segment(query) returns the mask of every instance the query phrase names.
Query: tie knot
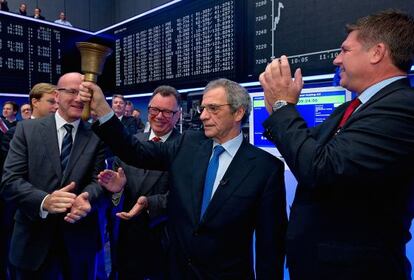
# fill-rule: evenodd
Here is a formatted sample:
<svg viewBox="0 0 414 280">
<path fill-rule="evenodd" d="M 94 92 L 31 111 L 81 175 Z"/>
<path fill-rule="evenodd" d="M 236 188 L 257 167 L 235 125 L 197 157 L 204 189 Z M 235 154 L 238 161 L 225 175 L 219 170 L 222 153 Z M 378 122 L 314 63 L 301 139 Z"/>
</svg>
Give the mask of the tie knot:
<svg viewBox="0 0 414 280">
<path fill-rule="evenodd" d="M 220 156 L 225 150 L 223 147 L 224 146 L 218 145 L 214 147 L 213 156 L 216 157 Z"/>
<path fill-rule="evenodd" d="M 67 133 L 71 133 L 73 128 L 74 128 L 72 124 L 70 124 L 66 123 L 63 127 L 64 127 L 67 132 Z"/>
<path fill-rule="evenodd" d="M 161 138 L 157 136 L 154 136 L 151 140 L 151 141 L 156 142 L 160 142 L 161 140 Z"/>
</svg>

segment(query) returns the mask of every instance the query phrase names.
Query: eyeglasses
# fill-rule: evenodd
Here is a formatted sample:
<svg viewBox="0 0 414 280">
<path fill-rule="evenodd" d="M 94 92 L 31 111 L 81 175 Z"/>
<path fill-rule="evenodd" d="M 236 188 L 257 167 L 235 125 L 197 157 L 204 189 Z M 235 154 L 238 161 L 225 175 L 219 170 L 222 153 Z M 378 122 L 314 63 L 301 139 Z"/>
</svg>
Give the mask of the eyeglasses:
<svg viewBox="0 0 414 280">
<path fill-rule="evenodd" d="M 214 114 L 218 113 L 218 112 L 222 106 L 230 105 L 232 104 L 207 104 L 203 105 L 197 106 L 197 111 L 200 115 L 204 110 L 205 109 L 210 113 Z"/>
<path fill-rule="evenodd" d="M 77 96 L 79 94 L 79 90 L 71 88 L 59 88 L 56 90 L 61 91 L 62 91 L 73 96 Z"/>
<path fill-rule="evenodd" d="M 156 116 L 161 112 L 164 117 L 167 118 L 171 118 L 174 114 L 178 112 L 179 111 L 173 111 L 165 109 L 160 109 L 156 107 L 150 107 L 152 106 L 148 107 L 148 113 L 152 116 Z"/>
</svg>

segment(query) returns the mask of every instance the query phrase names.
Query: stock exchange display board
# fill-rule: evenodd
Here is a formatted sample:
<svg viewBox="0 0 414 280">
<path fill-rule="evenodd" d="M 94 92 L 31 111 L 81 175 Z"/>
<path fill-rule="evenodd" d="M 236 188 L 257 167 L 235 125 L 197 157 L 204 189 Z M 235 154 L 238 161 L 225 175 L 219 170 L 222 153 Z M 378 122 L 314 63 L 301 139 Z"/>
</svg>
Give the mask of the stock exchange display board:
<svg viewBox="0 0 414 280">
<path fill-rule="evenodd" d="M 76 48 L 74 43 L 79 40 L 84 40 L 86 36 L 91 36 L 82 32 L 69 29 L 44 22 L 21 17 L 5 13 L 0 13 L 0 92 L 5 93 L 28 93 L 33 85 L 40 82 L 56 83 L 61 74 L 65 72 L 65 61 L 79 60 L 79 57 L 65 57 L 66 51 Z"/>
<path fill-rule="evenodd" d="M 257 80 L 258 75 L 264 70 L 266 65 L 274 58 L 284 54 L 289 57 L 289 61 L 293 68 L 301 68 L 304 76 L 334 73 L 335 66 L 331 64 L 340 51 L 340 46 L 346 35 L 344 26 L 349 23 L 353 23 L 359 18 L 385 9 L 394 8 L 414 15 L 414 6 L 412 1 L 402 0 L 379 0 L 375 1 L 343 0 L 334 1 L 324 0 L 313 1 L 293 0 L 248 0 L 247 14 L 248 24 L 247 38 L 249 43 L 248 48 L 249 67 L 246 74 L 250 79 Z"/>
<path fill-rule="evenodd" d="M 144 17 L 136 19 L 111 29 L 109 33 L 115 38 L 115 90 L 125 94 L 139 90 L 153 89 L 156 84 L 164 83 L 179 87 L 198 86 L 205 86 L 206 81 L 219 77 L 225 77 L 237 80 L 236 70 L 240 67 L 238 59 L 240 57 L 237 20 L 242 15 L 236 0 L 223 0 L 219 1 L 195 1 L 179 3 Z"/>
</svg>

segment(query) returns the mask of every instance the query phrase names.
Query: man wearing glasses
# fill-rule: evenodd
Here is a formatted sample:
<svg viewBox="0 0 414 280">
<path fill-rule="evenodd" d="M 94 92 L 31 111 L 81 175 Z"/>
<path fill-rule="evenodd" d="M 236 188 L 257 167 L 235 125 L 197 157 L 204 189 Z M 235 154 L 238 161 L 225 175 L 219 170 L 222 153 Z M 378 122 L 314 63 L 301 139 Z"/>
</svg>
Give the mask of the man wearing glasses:
<svg viewBox="0 0 414 280">
<path fill-rule="evenodd" d="M 123 169 L 118 172 L 124 172 L 126 179 L 126 184 L 121 191 L 113 195 L 114 208 L 111 213 L 122 212 L 117 214 L 120 219 L 112 215 L 110 221 L 112 230 L 111 235 L 112 279 L 164 279 L 166 268 L 166 255 L 163 247 L 166 216 L 165 211 L 167 203 L 167 194 L 169 187 L 168 172 L 164 171 L 139 169 L 126 164 L 117 158 L 114 163 L 114 170 Z M 148 106 L 148 120 L 150 124 L 151 131 L 147 133 L 138 133 L 134 135 L 141 141 L 170 142 L 179 137 L 180 133 L 174 128 L 180 116 L 180 96 L 175 88 L 168 86 L 160 86 L 155 89 Z M 143 254 L 131 254 L 131 252 L 139 252 L 141 251 L 147 252 Z"/>
<path fill-rule="evenodd" d="M 219 79 L 208 84 L 204 91 L 202 103 L 200 107 L 201 117 L 204 127 L 204 133 L 191 131 L 186 132 L 176 140 L 168 143 L 144 142 L 125 134 L 122 125 L 113 114 L 100 89 L 95 84 L 83 83 L 80 88 L 82 100 L 86 102 L 92 99 L 91 106 L 101 119 L 93 127 L 95 133 L 104 140 L 119 157 L 129 164 L 148 169 L 169 170 L 171 186 L 168 198 L 168 231 L 170 242 L 168 247 L 169 279 L 283 279 L 284 245 L 286 223 L 285 194 L 283 178 L 283 163 L 269 154 L 254 147 L 245 140 L 241 132 L 241 125 L 247 119 L 251 109 L 251 100 L 246 90 L 236 83 L 225 79 Z M 116 191 L 124 179 L 121 172 L 117 174 L 105 171 L 99 175 L 100 181 L 112 191 Z M 256 238 L 255 246 L 256 254 L 255 278 L 252 247 L 254 231 Z M 142 250 L 130 254 L 146 254 Z M 120 135 L 117 139 L 111 135 Z"/>
<path fill-rule="evenodd" d="M 102 143 L 91 130 L 89 124 L 80 120 L 83 105 L 78 94 L 83 77 L 80 73 L 69 73 L 62 76 L 58 81 L 56 97 L 58 108 L 56 112 L 45 117 L 19 123 L 10 145 L 10 149 L 5 162 L 0 194 L 5 200 L 13 203 L 17 206 L 10 250 L 10 262 L 16 269 L 17 279 L 61 279 L 62 274 L 67 279 L 95 279 L 95 256 L 101 245 L 96 207 L 97 203 L 101 201 L 103 191 L 96 179 L 97 173 L 104 168 L 104 151 Z"/>
</svg>

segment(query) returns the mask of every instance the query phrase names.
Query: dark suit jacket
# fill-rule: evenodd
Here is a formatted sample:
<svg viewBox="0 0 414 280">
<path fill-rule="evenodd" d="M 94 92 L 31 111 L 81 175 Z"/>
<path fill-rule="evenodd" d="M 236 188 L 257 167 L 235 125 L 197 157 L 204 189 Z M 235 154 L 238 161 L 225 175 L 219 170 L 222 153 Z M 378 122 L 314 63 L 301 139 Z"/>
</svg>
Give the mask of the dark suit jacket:
<svg viewBox="0 0 414 280">
<path fill-rule="evenodd" d="M 138 128 L 136 119 L 134 117 L 130 116 L 123 116 L 121 121 L 124 126 L 125 126 L 128 131 L 128 133 L 132 135 L 137 133 L 138 132 Z"/>
<path fill-rule="evenodd" d="M 147 196 L 149 204 L 148 213 L 145 211 L 130 221 L 120 220 L 117 250 L 117 265 L 112 258 L 113 267 L 120 271 L 120 279 L 125 279 L 127 274 L 130 279 L 137 279 L 156 274 L 165 273 L 166 265 L 165 254 L 162 242 L 166 218 L 167 194 L 169 187 L 169 177 L 168 172 L 155 170 L 148 170 L 136 168 L 121 161 L 116 158 L 113 169 L 117 170 L 119 166 L 124 169 L 127 179 L 127 183 L 124 189 L 122 211 L 129 212 L 141 195 Z M 179 132 L 174 128 L 166 142 L 170 142 L 179 137 Z M 135 135 L 140 141 L 148 141 L 149 133 L 139 133 Z M 136 252 L 142 251 L 147 252 L 144 254 L 130 254 Z"/>
<path fill-rule="evenodd" d="M 94 131 L 111 146 L 112 151 L 129 164 L 148 169 L 170 170 L 171 187 L 168 199 L 168 232 L 170 237 L 169 258 L 170 279 L 254 279 L 252 250 L 253 232 L 256 231 L 256 273 L 258 279 L 283 279 L 284 243 L 286 218 L 283 164 L 271 155 L 256 148 L 244 141 L 227 170 L 202 219 L 200 221 L 201 202 L 206 171 L 212 151 L 213 141 L 200 132 L 187 132 L 175 141 L 165 143 L 141 142 L 123 133 L 121 123 L 114 117 L 100 126 L 94 124 Z M 116 139 L 113 135 L 120 135 Z"/>
<path fill-rule="evenodd" d="M 19 122 L 15 133 L 10 145 L 10 149 L 6 159 L 0 193 L 5 200 L 15 203 L 17 207 L 15 218 L 15 225 L 12 237 L 10 256 L 11 263 L 20 269 L 37 270 L 45 260 L 51 245 L 57 239 L 57 232 L 63 232 L 63 239 L 69 252 L 76 252 L 80 255 L 72 261 L 78 262 L 80 272 L 87 264 L 81 264 L 84 255 L 96 252 L 101 244 L 99 236 L 96 211 L 92 210 L 87 217 L 74 224 L 70 224 L 63 221 L 64 214 L 49 214 L 46 219 L 42 219 L 39 214 L 41 203 L 45 196 L 73 181 L 77 184 L 75 193 L 88 192 L 92 207 L 96 206 L 102 196 L 102 189 L 96 181 L 96 175 L 104 166 L 104 151 L 102 143 L 91 130 L 88 123 L 81 122 L 76 135 L 66 172 L 62 175 L 56 128 L 55 118 L 53 114 L 44 118 Z"/>
<path fill-rule="evenodd" d="M 407 80 L 403 79 L 386 86 L 355 112 L 351 116 L 338 134 L 334 134 L 349 102 L 341 106 L 321 125 L 309 130 L 293 105 L 289 105 L 272 114 L 264 123 L 268 137 L 273 140 L 297 179 L 298 183 L 287 232 L 287 258 L 292 279 L 340 279 L 366 279 L 404 279 L 404 272 L 408 279 L 409 271 L 405 256 L 405 244 L 410 238 L 409 229 L 414 213 L 414 102 L 414 91 L 410 88 Z"/>
</svg>

